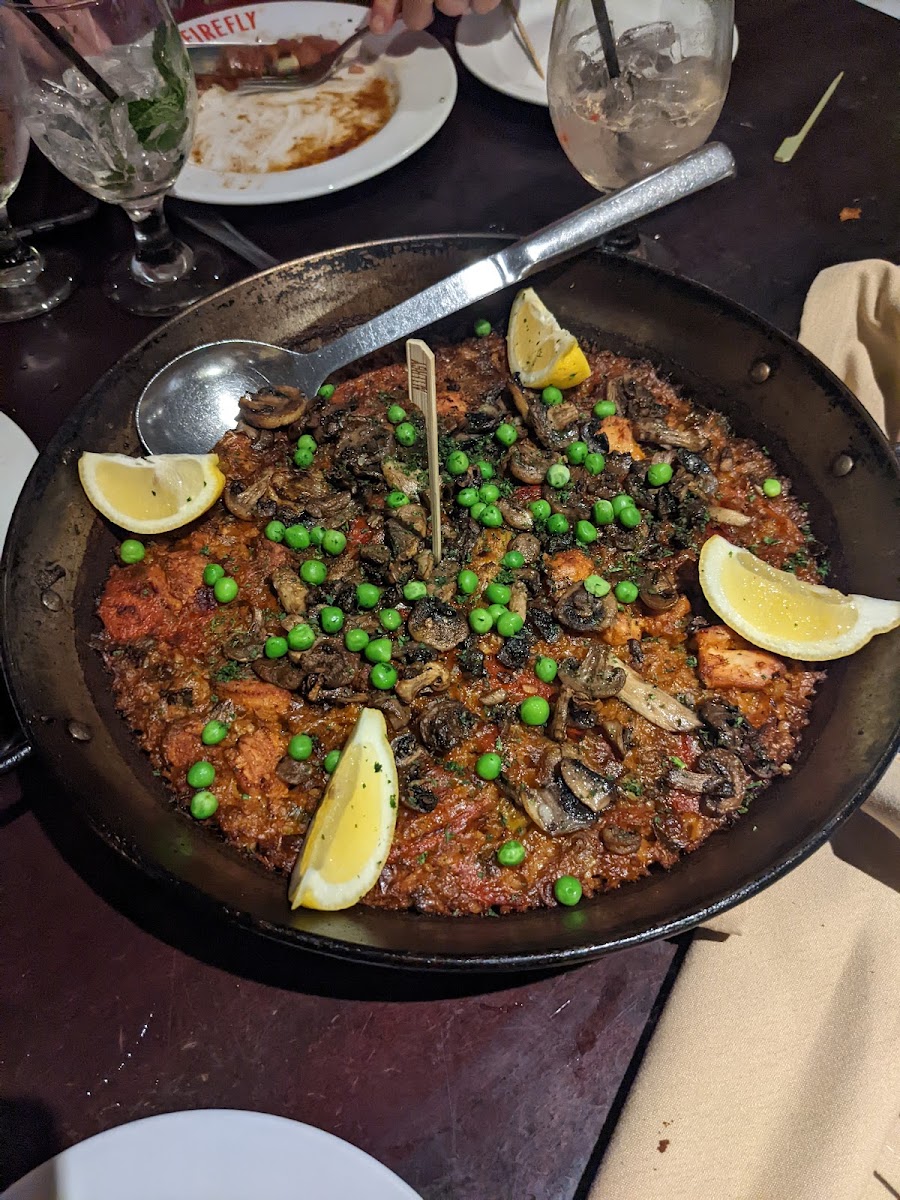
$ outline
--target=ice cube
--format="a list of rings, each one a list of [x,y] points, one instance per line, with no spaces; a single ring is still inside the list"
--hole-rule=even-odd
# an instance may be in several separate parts
[[[671,22],[661,21],[631,28],[617,40],[617,52],[622,74],[647,78],[653,78],[669,69],[672,64],[681,61],[681,48],[679,36]]]

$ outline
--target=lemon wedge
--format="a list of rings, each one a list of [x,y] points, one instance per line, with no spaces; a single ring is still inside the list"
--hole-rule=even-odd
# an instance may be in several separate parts
[[[396,823],[399,790],[397,771],[382,712],[367,708],[361,712],[312,821],[291,878],[288,893],[291,907],[333,911],[351,907],[375,885],[390,849]]]
[[[179,454],[134,458],[117,454],[83,453],[77,467],[83,488],[93,506],[117,526],[133,533],[158,534],[182,527],[208,510],[222,493],[226,480],[218,466],[218,456],[214,454],[201,455]]]
[[[511,373],[518,375],[523,385],[532,388],[556,387],[562,390],[573,387],[587,379],[591,372],[586,358],[574,335],[561,327],[556,319],[543,303],[533,289],[527,288],[517,294],[511,309],[507,335],[508,362]]]
[[[808,661],[823,661],[849,656],[864,646],[872,637],[900,626],[900,603],[859,595],[845,595],[837,590],[800,580],[790,572],[781,571],[755,557],[750,551],[732,544],[717,534],[706,541],[699,557],[699,576],[702,590],[711,607],[727,625],[752,644],[777,654]]]

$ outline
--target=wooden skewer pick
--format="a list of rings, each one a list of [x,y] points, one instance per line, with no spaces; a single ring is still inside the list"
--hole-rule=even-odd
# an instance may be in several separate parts
[[[441,561],[442,555],[441,492],[434,355],[425,342],[418,339],[409,339],[406,343],[408,378],[408,390],[410,401],[424,414],[427,443],[430,503],[432,519],[432,553],[436,564]]]
[[[545,74],[539,58],[515,5],[515,0],[504,0],[504,5],[514,21],[519,36],[534,67],[541,79],[545,80]]]

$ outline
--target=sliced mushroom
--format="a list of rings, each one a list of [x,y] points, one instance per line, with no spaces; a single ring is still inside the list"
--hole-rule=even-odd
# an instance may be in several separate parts
[[[495,689],[480,698],[481,706],[486,709],[494,707],[507,701],[507,692],[503,689]]]
[[[665,406],[658,402],[651,391],[632,375],[624,374],[608,381],[606,392],[606,399],[616,404],[618,412],[630,419],[654,417],[659,418],[664,416],[666,412]]]
[[[637,832],[612,824],[604,826],[601,832],[601,839],[605,847],[612,855],[633,855],[639,850],[641,843],[641,835]]]
[[[572,691],[575,696],[591,700],[607,699],[620,693],[626,681],[625,671],[612,654],[609,647],[593,643],[589,648],[585,657],[580,663],[576,660],[570,659],[563,662],[559,671],[560,683]]]
[[[432,812],[438,803],[438,797],[434,791],[417,781],[412,781],[405,788],[401,788],[400,800],[405,806],[413,811],[426,814]]]
[[[667,611],[675,605],[679,595],[678,590],[672,577],[665,572],[657,569],[646,576],[640,586],[639,595],[642,602],[653,612],[660,612]]]
[[[599,631],[609,627],[615,620],[618,614],[617,602],[612,592],[600,598],[587,592],[582,583],[577,583],[568,589],[557,604],[554,613],[558,621],[569,628],[579,632]]]
[[[696,453],[709,447],[709,439],[698,431],[670,428],[663,419],[654,417],[636,418],[632,424],[634,435],[639,441],[670,448],[683,448]]]
[[[285,385],[262,391],[242,398],[239,403],[241,417],[247,424],[264,429],[275,429],[290,425],[303,419],[309,408],[309,400],[299,389]]]
[[[683,468],[688,472],[695,475],[712,475],[713,473],[710,465],[700,454],[690,450],[681,448],[676,450],[676,458]]]
[[[529,637],[523,632],[507,639],[496,656],[498,661],[509,670],[519,671],[523,668],[530,655],[531,642]]]
[[[551,614],[545,610],[533,604],[528,611],[528,621],[541,639],[550,644],[554,644],[559,638],[561,634],[560,626],[554,620]]]
[[[431,581],[434,571],[434,558],[431,550],[421,550],[416,559],[417,579],[427,582]]]
[[[543,483],[550,461],[530,440],[516,443],[510,451],[509,456],[509,470],[514,477],[525,484],[534,485]]]
[[[410,704],[414,698],[427,688],[433,691],[443,691],[449,684],[449,669],[440,663],[427,663],[417,674],[411,678],[398,681],[395,687],[395,691],[404,704]]]
[[[515,551],[522,554],[526,567],[539,561],[542,551],[540,540],[534,534],[520,533],[512,539],[508,547],[509,552]]]
[[[366,702],[369,706],[379,709],[385,716],[392,732],[396,733],[408,726],[411,716],[410,710],[404,706],[396,696],[388,693],[382,693],[367,697]]]
[[[626,726],[616,719],[606,718],[599,723],[601,729],[620,759],[624,758],[633,744],[633,733],[630,726]]]
[[[310,650],[304,651],[296,668],[304,680],[301,686],[304,693],[310,700],[339,700],[350,702],[341,689],[350,689],[358,669],[358,660],[336,642],[325,640],[316,643]]]
[[[251,664],[254,673],[265,682],[275,685],[289,691],[296,691],[303,682],[304,675],[286,658],[277,659],[259,658]]]
[[[276,776],[290,787],[296,787],[309,781],[311,776],[309,763],[296,761],[285,755],[276,766]]]
[[[382,471],[386,481],[391,489],[400,491],[410,498],[416,497],[420,490],[418,480],[405,472],[399,463],[391,459],[386,459],[382,464]]]
[[[332,472],[346,487],[358,486],[359,480],[378,481],[383,479],[382,464],[391,443],[391,435],[387,427],[368,418],[357,417],[352,421],[347,422],[335,446],[333,458]]]
[[[534,518],[530,511],[514,504],[509,499],[500,499],[497,505],[506,522],[510,527],[521,530],[531,530],[534,525]]]
[[[396,520],[392,519],[386,522],[385,528],[386,536],[393,552],[395,562],[408,562],[413,560],[420,551],[420,545],[419,538]]]
[[[560,689],[553,709],[553,713],[548,730],[549,735],[553,740],[562,743],[567,739],[568,719],[572,693],[570,689],[563,685]]]
[[[424,508],[418,504],[409,504],[395,510],[396,519],[423,539],[427,534],[427,516]]]
[[[422,643],[439,651],[450,650],[465,640],[469,632],[466,620],[451,604],[429,597],[416,603],[408,618],[407,625],[410,636],[417,642]]]
[[[580,802],[596,813],[603,811],[613,801],[613,787],[609,780],[586,767],[579,759],[564,754],[560,766],[560,773],[564,782]]]
[[[737,749],[744,739],[744,732],[746,728],[746,720],[738,708],[717,697],[702,701],[698,706],[698,714],[707,726],[713,730],[715,743],[722,748]]]
[[[236,480],[231,481],[223,491],[222,498],[227,509],[238,519],[248,521],[256,519],[258,515],[257,505],[268,492],[273,474],[272,469],[260,473],[251,483],[244,485]]]
[[[413,766],[425,751],[412,732],[406,732],[394,738],[391,742],[391,746],[394,756],[397,769],[401,775],[408,774]]]
[[[428,749],[434,753],[442,756],[446,754],[467,737],[469,729],[471,715],[461,702],[446,698],[432,702],[420,714],[418,720],[419,736]]]
[[[512,584],[511,589],[510,598],[508,606],[511,612],[521,617],[524,622],[527,614],[527,606],[528,594],[526,588],[521,582],[517,580]]]
[[[567,785],[560,779],[541,788],[537,789],[511,783],[505,776],[501,776],[501,785],[504,791],[531,819],[541,830],[551,836],[561,836],[588,828],[596,822],[598,816],[579,800]]]
[[[747,779],[742,762],[736,754],[724,749],[715,749],[705,753],[698,758],[695,765],[699,772],[715,776],[725,784],[718,791],[707,790],[701,795],[701,806],[711,815],[720,815],[736,810],[742,806],[746,789]]]
[[[391,552],[388,546],[381,544],[370,544],[361,548],[359,552],[359,557],[368,575],[382,582],[386,582],[386,573],[391,561]]]
[[[715,505],[709,505],[708,510],[710,520],[716,523],[737,527],[742,527],[748,525],[752,518],[746,514],[733,509],[722,507]]]
[[[234,634],[224,645],[223,650],[225,656],[233,661],[244,663],[251,663],[262,655],[259,633],[251,632]]]
[[[695,713],[658,686],[648,683],[616,656],[611,654],[609,660],[612,665],[622,667],[626,676],[625,683],[618,695],[621,700],[636,712],[662,729],[675,732],[688,732],[700,727],[702,723]]]
[[[306,606],[308,590],[291,567],[281,566],[275,569],[272,575],[272,583],[284,612],[289,614],[304,615],[306,611]]]

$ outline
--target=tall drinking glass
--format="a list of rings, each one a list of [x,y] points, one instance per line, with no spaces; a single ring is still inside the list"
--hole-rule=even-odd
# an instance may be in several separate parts
[[[548,65],[548,91],[551,120],[564,152],[585,180],[600,192],[613,191],[642,178],[701,146],[711,133],[724,103],[731,72],[734,0],[605,0],[615,47],[619,75],[611,75],[592,0],[558,0],[554,21]]]
[[[11,224],[6,206],[19,183],[28,156],[29,138],[22,112],[22,99],[25,89],[24,77],[16,47],[0,27],[0,322],[16,321],[48,311],[70,295],[74,285],[71,264],[67,256],[51,253],[43,255],[20,240]]]
[[[165,0],[32,0],[0,0],[0,19],[19,44],[27,78],[24,102],[26,124],[33,140],[58,170],[91,195],[121,206],[133,222],[135,249],[111,261],[104,279],[105,294],[134,313],[160,315],[176,312],[222,286],[222,260],[211,250],[195,251],[172,235],[163,214],[163,201],[190,152],[196,106],[196,91],[192,71],[177,28]]]

